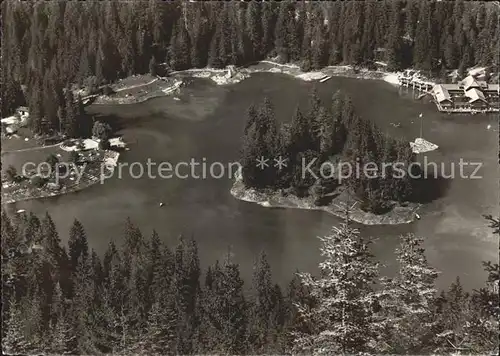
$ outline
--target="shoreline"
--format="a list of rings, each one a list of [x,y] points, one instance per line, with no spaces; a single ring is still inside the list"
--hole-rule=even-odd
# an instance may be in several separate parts
[[[291,63],[282,64],[271,60],[263,60],[246,66],[235,67],[236,66],[229,66],[223,69],[207,68],[196,68],[183,71],[172,72],[173,75],[183,75],[190,74],[194,77],[210,79],[218,85],[228,85],[237,83],[247,78],[252,74],[257,73],[272,73],[285,74],[304,81],[318,81],[323,78],[328,76],[344,77],[360,79],[382,80],[387,76],[393,75],[397,77],[397,73],[388,72],[363,68],[359,70],[355,70],[352,66],[348,65],[328,66],[316,71],[303,72],[299,66]],[[235,72],[232,76],[230,73],[233,68]]]
[[[237,67],[231,64],[224,68],[192,68],[184,70],[171,72],[168,77],[157,77],[144,83],[116,89],[114,94],[147,87],[136,94],[128,94],[124,97],[109,96],[103,95],[97,96],[92,105],[120,105],[144,103],[150,99],[167,96],[178,93],[184,82],[185,77],[209,79],[216,85],[221,86],[236,84],[248,78],[254,73],[271,73],[284,74],[303,81],[325,82],[334,77],[340,77],[364,80],[381,80],[393,86],[401,86],[399,77],[408,71],[412,71],[418,76],[420,71],[410,68],[403,71],[391,72],[379,68],[374,70],[365,67],[357,68],[351,65],[340,65],[324,67],[318,70],[305,72],[301,70],[299,65],[291,63],[279,63],[271,59],[267,59]],[[485,67],[472,67],[468,69],[469,75],[478,74]],[[433,86],[440,82],[435,78],[431,79],[422,76],[421,79]],[[156,85],[157,88],[150,91],[146,91],[149,85]],[[164,82],[174,81],[164,87]],[[134,75],[121,80],[139,76]]]
[[[124,88],[116,89],[112,95],[98,95],[91,105],[124,105],[141,103],[157,97],[169,96],[179,90],[183,83],[183,81],[176,78],[173,83],[168,83],[168,85],[162,85],[166,80],[159,77],[146,83]],[[120,97],[116,97],[115,95],[121,92],[125,92],[128,90],[135,90],[146,87],[153,84],[157,85],[158,87],[151,91],[143,93],[141,92],[137,94],[130,94],[130,96]]]
[[[267,208],[275,208],[311,210],[326,212],[338,218],[345,218],[345,210],[344,206],[339,206],[344,203],[336,204],[335,199],[328,206],[318,206],[314,204],[311,198],[300,198],[294,195],[289,194],[283,197],[278,191],[270,192],[259,192],[252,188],[248,188],[244,186],[241,176],[237,176],[230,190],[231,195],[236,199],[250,203],[254,203]],[[417,219],[416,214],[421,205],[413,203],[407,207],[397,206],[387,213],[379,215],[364,211],[359,208],[352,206],[349,210],[349,219],[357,223],[364,225],[399,225],[412,223]]]
[[[305,81],[318,81],[323,78],[328,76],[333,77],[344,77],[358,79],[383,80],[394,85],[394,79],[385,79],[388,78],[397,78],[398,73],[364,69],[356,70],[352,66],[348,65],[331,66],[325,67],[317,71],[312,71],[306,72],[302,71],[298,65],[288,63],[283,64],[269,60],[263,60],[246,66],[242,66],[238,67],[231,65],[221,69],[213,68],[192,68],[184,70],[171,72],[169,77],[166,78],[158,77],[154,80],[145,83],[118,89],[111,96],[101,95],[94,100],[91,105],[122,105],[143,103],[151,99],[170,95],[179,90],[183,83],[182,77],[204,78],[209,79],[217,85],[225,86],[238,83],[246,79],[255,73],[272,73],[285,74],[297,79]],[[131,94],[125,97],[114,97],[113,95],[122,92],[129,90],[135,90],[146,87],[153,84],[159,85],[159,88],[145,93]],[[161,85],[163,80],[174,79],[173,83],[166,86]]]
[[[47,187],[41,188],[32,188],[24,191],[24,193],[16,194],[16,192],[7,195],[16,195],[19,197],[9,198],[5,197],[2,191],[2,201],[1,205],[8,205],[20,202],[38,199],[42,199],[64,195],[81,191],[90,187],[100,182],[103,184],[105,180],[111,177],[105,176],[104,178],[84,172],[81,178],[83,182],[76,183],[72,185],[62,187],[56,191],[50,191]],[[108,170],[114,170],[117,164],[120,154],[119,152],[108,150],[104,151],[104,159],[99,165],[105,165]],[[2,190],[4,189],[2,185]]]

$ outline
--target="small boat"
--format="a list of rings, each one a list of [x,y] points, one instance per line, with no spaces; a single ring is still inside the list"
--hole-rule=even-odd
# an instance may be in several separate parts
[[[178,101],[181,99],[177,97],[172,98],[177,101]]]
[[[25,212],[25,210],[24,209],[20,209],[16,211],[18,212],[16,213],[20,214]]]
[[[326,82],[328,80],[332,78],[332,76],[326,76],[319,80],[320,83]]]
[[[162,202],[158,205],[161,207],[165,206],[164,205],[164,203]]]
[[[491,129],[491,125],[490,124],[487,126],[487,130],[490,130]]]
[[[420,215],[416,213],[415,216],[417,220],[420,220],[421,219]]]

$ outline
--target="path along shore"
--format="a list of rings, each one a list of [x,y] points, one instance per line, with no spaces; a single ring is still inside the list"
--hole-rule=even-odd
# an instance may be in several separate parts
[[[354,201],[348,204],[344,201],[336,200],[332,201],[329,205],[321,206],[315,205],[312,198],[300,198],[291,194],[284,196],[277,192],[260,192],[251,188],[245,187],[241,176],[237,175],[230,192],[237,199],[248,202],[255,203],[268,208],[293,208],[307,210],[314,210],[323,211],[333,215],[339,218],[345,218],[347,210],[349,213],[349,220],[365,225],[391,225],[408,224],[418,219],[417,211],[421,205],[417,204],[408,204],[408,206],[395,206],[392,210],[387,213],[379,215],[363,211]]]

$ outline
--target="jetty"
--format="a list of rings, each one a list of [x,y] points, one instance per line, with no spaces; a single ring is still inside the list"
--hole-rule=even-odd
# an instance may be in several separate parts
[[[450,113],[465,113],[470,114],[499,113],[500,91],[499,84],[490,84],[485,81],[476,79],[472,74],[455,84],[436,84],[427,80],[421,76],[419,72],[414,70],[406,70],[398,76],[398,81],[400,86],[410,88],[421,92],[417,99],[423,99],[427,94],[431,96],[439,112]]]
[[[417,90],[426,93],[430,93],[433,88],[435,83],[428,81],[421,77],[418,71],[411,70],[407,70],[398,76],[398,79],[400,86],[405,87],[412,88],[413,90]]]

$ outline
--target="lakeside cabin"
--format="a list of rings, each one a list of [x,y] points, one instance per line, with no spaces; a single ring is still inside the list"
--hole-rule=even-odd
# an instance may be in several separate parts
[[[499,112],[499,99],[500,95],[499,84],[488,84],[487,82],[478,80],[472,76],[468,76],[463,80],[456,84],[438,84],[434,86],[431,92],[439,111],[452,113],[453,112]]]
[[[15,114],[11,116],[1,119],[2,132],[4,132],[7,134],[13,134],[19,130],[22,127],[26,126],[29,115],[29,109],[25,106],[20,106],[15,110]]]

